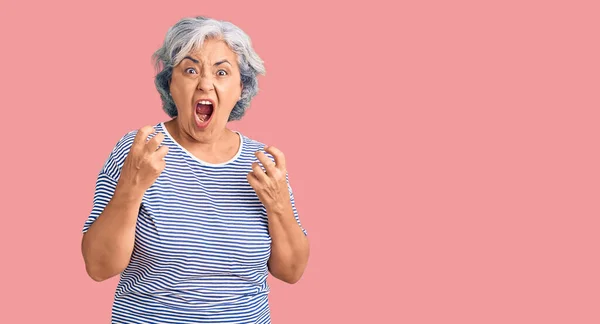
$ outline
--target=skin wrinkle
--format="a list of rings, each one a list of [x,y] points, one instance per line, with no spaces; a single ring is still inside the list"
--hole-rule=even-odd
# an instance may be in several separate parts
[[[202,45],[206,39],[222,39],[238,57],[237,63],[240,71],[243,88],[242,94],[233,109],[229,117],[229,121],[240,120],[245,114],[253,97],[258,94],[258,75],[265,75],[265,68],[262,60],[253,49],[250,38],[241,30],[232,23],[200,17],[183,19],[169,30],[162,47],[153,54],[154,63],[158,73],[155,78],[155,85],[161,97],[163,104],[163,110],[171,117],[178,116],[174,101],[169,94],[169,88],[173,67],[180,63],[180,59]]]
[[[178,116],[165,124],[169,131],[184,148],[201,160],[211,163],[221,163],[229,160],[239,151],[239,137],[226,127],[229,115],[242,92],[243,86],[236,55],[225,42],[219,39],[207,39],[201,48],[185,56],[181,63],[173,68],[173,74],[170,89],[178,110]],[[273,156],[275,160],[274,164],[262,154],[257,153],[257,157],[266,169],[265,174],[256,162],[252,164],[253,171],[248,174],[248,180],[267,210],[269,222],[269,232],[272,238],[272,247],[268,267],[272,275],[285,282],[294,283],[301,277],[307,263],[309,250],[308,241],[295,219],[292,208],[286,178],[285,159],[282,152],[273,147],[265,147],[265,151]],[[200,129],[195,122],[196,112],[195,102],[200,99],[210,99],[214,101],[213,113],[206,128]],[[219,68],[221,64],[225,64],[225,68]],[[225,60],[235,63],[224,63]]]
[[[154,184],[167,165],[165,158],[174,141],[202,161],[217,164],[231,160],[240,149],[241,141],[245,138],[226,128],[228,121],[241,119],[258,89],[257,75],[264,74],[263,62],[253,50],[249,38],[235,26],[226,22],[197,17],[183,19],[169,30],[162,46],[153,55],[158,70],[155,79],[155,85],[160,95],[164,111],[171,117],[161,125],[162,132],[149,125],[139,128],[132,142],[125,136],[108,158],[116,164],[103,167],[104,178],[97,178],[101,181],[110,180],[106,171],[114,171],[114,194],[107,203],[104,199],[108,182],[98,182],[93,211],[82,239],[82,252],[88,274],[94,281],[103,281],[126,271],[132,260],[142,263],[146,260],[133,252],[137,236],[146,234],[138,231],[140,210],[143,206],[145,193]],[[236,162],[246,163],[240,167],[245,168],[252,162],[252,171],[246,174],[248,183],[235,181],[248,192],[250,185],[263,205],[258,204],[253,193],[251,204],[261,209],[244,210],[261,222],[254,224],[262,239],[262,246],[266,252],[267,233],[270,237],[270,253],[266,266],[272,277],[291,284],[296,282],[302,277],[309,258],[309,241],[295,214],[292,191],[287,181],[287,172],[284,154],[273,146],[267,146],[252,159],[246,154]],[[199,99],[210,99],[214,101],[211,119],[206,127],[200,127],[195,123],[196,109],[194,103]],[[115,295],[113,314],[124,317],[131,303]],[[144,275],[155,275],[154,269],[147,267],[133,270],[133,276],[119,283],[120,288],[131,286],[132,281],[139,281],[136,271],[142,271]],[[150,199],[159,206],[170,196],[161,194],[165,184],[160,181],[157,186],[159,195]],[[184,190],[195,185],[193,178],[188,182],[174,188]],[[248,171],[234,165],[236,177]],[[159,146],[168,134],[171,138],[170,145]],[[141,288],[152,288],[156,282],[141,283]],[[171,269],[176,273],[180,265],[188,266],[186,259]],[[174,201],[173,206],[185,209],[186,203]],[[171,174],[181,175],[176,167],[167,171]],[[161,225],[160,217],[152,220],[155,227]],[[189,56],[175,64],[173,57]],[[197,175],[196,170],[187,170],[194,179]],[[262,211],[266,211],[268,223],[264,223]],[[253,207],[241,201],[240,208]],[[159,276],[155,276],[158,284],[165,281]],[[259,142],[247,139],[251,147]],[[226,199],[239,199],[234,193]],[[261,262],[261,280],[266,278],[262,277],[264,266]],[[139,296],[143,299],[163,296]],[[134,306],[144,308],[144,302]],[[234,212],[224,214],[237,216]],[[168,313],[167,307],[160,310]],[[117,156],[126,160],[115,160]],[[132,145],[127,152],[126,145]],[[175,236],[182,232],[174,231]],[[266,169],[259,167],[258,162]]]
[[[228,160],[235,155],[239,147],[239,139],[238,135],[226,128],[230,113],[242,93],[242,84],[240,78],[240,73],[236,63],[238,58],[221,39],[209,39],[204,42],[203,47],[187,56],[181,63],[174,67],[170,87],[172,96],[178,111],[178,116],[165,124],[171,134],[179,141],[181,145],[197,157],[210,163],[220,163]],[[214,100],[213,112],[208,125],[205,129],[198,129],[195,122],[196,110],[194,103],[201,98]],[[225,68],[216,69],[221,65],[225,65],[225,61],[234,63],[228,63]]]

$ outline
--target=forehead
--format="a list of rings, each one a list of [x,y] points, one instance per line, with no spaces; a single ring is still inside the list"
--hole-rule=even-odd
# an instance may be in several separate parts
[[[227,59],[234,65],[237,60],[237,55],[229,47],[224,41],[216,39],[206,39],[200,48],[192,50],[187,55],[197,60],[201,63],[205,63],[210,64],[220,60]]]

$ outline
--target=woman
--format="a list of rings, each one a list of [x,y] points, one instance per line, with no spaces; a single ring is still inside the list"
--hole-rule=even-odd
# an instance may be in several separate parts
[[[98,282],[121,274],[115,295],[112,312],[113,323],[270,323],[267,277],[269,273],[288,284],[300,280],[308,261],[309,245],[306,233],[299,220],[286,170],[285,156],[277,148],[266,146],[226,127],[228,121],[240,119],[257,92],[257,76],[265,73],[262,61],[254,51],[247,35],[232,23],[200,17],[183,19],[169,29],[163,45],[153,56],[159,71],[155,82],[170,120],[127,133],[118,141],[98,175],[93,208],[83,228],[82,253],[89,276]]]

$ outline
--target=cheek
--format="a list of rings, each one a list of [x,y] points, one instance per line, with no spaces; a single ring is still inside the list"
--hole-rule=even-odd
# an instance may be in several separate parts
[[[182,96],[186,96],[193,95],[195,89],[198,82],[192,79],[192,78],[177,74],[172,76],[170,87],[172,94],[176,94],[181,97]]]
[[[224,102],[237,102],[241,94],[242,89],[240,84],[238,80],[238,82],[229,82],[218,85],[215,85],[216,90],[217,90],[222,98],[219,98]]]

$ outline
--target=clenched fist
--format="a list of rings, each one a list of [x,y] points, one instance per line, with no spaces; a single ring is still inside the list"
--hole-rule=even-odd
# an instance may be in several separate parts
[[[124,164],[121,173],[121,178],[124,184],[141,190],[145,192],[155,181],[164,169],[166,165],[164,158],[168,151],[168,147],[164,145],[158,148],[165,136],[161,133],[156,134],[152,139],[146,141],[147,137],[156,131],[152,126],[146,126],[137,131],[135,138]]]

